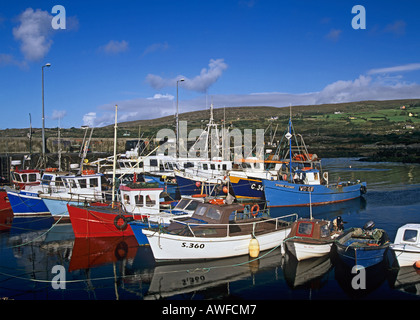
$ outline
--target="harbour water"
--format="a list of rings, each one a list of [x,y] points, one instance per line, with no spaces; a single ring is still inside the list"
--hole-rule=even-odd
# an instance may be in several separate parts
[[[71,224],[56,223],[49,217],[15,218],[10,229],[0,233],[0,300],[155,300],[160,299],[183,300],[229,299],[250,300],[345,300],[353,299],[368,300],[374,299],[411,300],[420,299],[420,272],[413,267],[398,268],[393,264],[391,255],[388,263],[371,272],[366,272],[366,288],[356,288],[352,287],[353,274],[336,263],[332,256],[298,263],[288,255],[282,256],[280,249],[260,253],[260,259],[253,260],[247,256],[213,261],[157,265],[148,246],[138,246],[134,237],[102,239],[75,239]],[[331,220],[340,215],[346,223],[345,227],[362,227],[368,220],[374,220],[376,227],[385,229],[393,241],[398,227],[408,222],[420,223],[420,165],[414,164],[365,162],[347,159],[323,159],[323,168],[329,172],[329,182],[361,179],[367,182],[368,191],[364,198],[333,205],[312,207],[313,217]],[[301,216],[309,216],[309,208],[277,208],[271,211],[272,216],[296,212]]]

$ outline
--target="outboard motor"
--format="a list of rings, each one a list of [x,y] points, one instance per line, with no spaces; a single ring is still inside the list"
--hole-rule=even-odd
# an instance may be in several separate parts
[[[344,221],[343,221],[341,216],[337,216],[335,220],[334,218],[333,225],[335,230],[338,231],[344,230]]]
[[[369,221],[363,226],[363,230],[366,231],[370,231],[374,228],[375,224],[371,219],[370,221]]]

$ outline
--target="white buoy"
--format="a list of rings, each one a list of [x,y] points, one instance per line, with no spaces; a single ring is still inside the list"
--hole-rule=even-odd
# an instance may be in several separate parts
[[[251,258],[255,258],[258,257],[260,250],[259,244],[257,239],[256,238],[252,238],[249,244],[249,254]]]

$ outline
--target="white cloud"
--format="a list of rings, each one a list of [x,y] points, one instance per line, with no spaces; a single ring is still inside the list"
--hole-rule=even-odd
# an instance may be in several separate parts
[[[406,22],[402,20],[398,20],[391,24],[389,24],[387,25],[384,30],[386,32],[391,33],[395,35],[400,36],[405,34],[406,24]]]
[[[108,54],[116,54],[127,51],[128,49],[128,42],[124,40],[120,41],[111,40],[105,45],[100,47],[99,50]]]
[[[168,79],[163,78],[159,76],[151,74],[147,75],[146,80],[154,89],[161,89],[165,87],[172,87],[176,86],[177,80],[184,79],[182,86],[185,89],[198,92],[206,92],[208,88],[220,78],[224,70],[226,70],[228,66],[224,61],[224,59],[211,59],[209,63],[208,68],[203,68],[200,73],[200,74],[191,79],[187,77],[180,75],[174,78]]]
[[[95,123],[97,115],[96,112],[89,112],[83,116],[83,125],[93,127],[95,126]]]
[[[286,107],[290,105],[313,105],[331,103],[338,103],[369,100],[420,99],[420,84],[414,83],[407,83],[402,76],[397,74],[391,77],[382,75],[383,69],[374,69],[370,74],[362,75],[352,80],[338,80],[327,85],[319,91],[296,94],[280,92],[268,92],[244,94],[236,94],[222,95],[214,94],[210,97],[215,107],[258,106]],[[95,125],[100,126],[112,124],[114,120],[113,107],[118,104],[119,121],[128,121],[152,119],[175,114],[175,107],[172,95],[156,93],[152,98],[139,98],[115,102],[98,107],[105,114],[97,120],[95,115]],[[182,99],[179,103],[179,109],[180,113],[199,110],[205,110],[208,106],[206,95],[201,95],[191,99]],[[402,71],[417,70],[417,64],[392,67],[386,71]]]
[[[148,54],[150,54],[157,51],[166,51],[169,47],[168,43],[166,42],[162,43],[155,43],[151,45],[148,46],[144,51],[142,56],[144,56]]]
[[[53,110],[52,116],[51,119],[54,120],[62,119],[65,115],[66,117],[67,111],[63,110]]]
[[[161,99],[173,100],[174,98],[174,96],[169,94],[156,94],[152,97],[146,99],[150,100]]]
[[[342,31],[343,30],[337,29],[332,29],[325,37],[329,40],[334,41],[334,42],[339,40],[340,35]]]
[[[381,68],[373,69],[369,70],[368,73],[369,75],[376,74],[390,73],[401,72],[412,71],[416,70],[420,70],[420,63],[412,63],[410,64],[402,65],[390,67]]]
[[[15,39],[21,43],[20,48],[26,60],[35,61],[42,59],[49,51],[53,42],[51,38],[54,29],[52,29],[51,24],[52,16],[47,11],[43,11],[39,9],[35,11],[31,8],[27,8],[23,13],[19,15],[18,20],[20,23],[17,27],[13,28],[13,35]]]
[[[15,59],[12,55],[8,54],[0,54],[0,67],[10,65],[15,65],[21,67],[26,67],[26,63],[23,61],[19,61]]]

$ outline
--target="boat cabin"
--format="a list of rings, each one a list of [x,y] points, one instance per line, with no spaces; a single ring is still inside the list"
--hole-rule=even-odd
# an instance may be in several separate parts
[[[119,189],[120,190],[122,207],[125,207],[126,211],[131,213],[138,214],[156,214],[160,212],[160,196],[163,191],[163,187],[159,187],[158,183],[132,183],[125,185],[121,185]]]
[[[41,174],[39,170],[27,169],[29,170],[16,170],[11,172],[11,174],[12,184],[19,188],[20,189],[25,189],[26,186],[30,186],[39,185],[40,183]]]
[[[321,183],[321,178],[320,171],[316,169],[307,169],[303,168],[305,169],[297,170],[295,172],[293,178],[295,182],[300,183],[307,185],[320,185]]]
[[[190,224],[190,227],[194,229],[194,224],[198,224],[202,226],[196,231],[193,233],[197,235],[212,234],[217,234],[217,229],[221,228],[225,235],[226,233],[226,226],[217,227],[218,224],[223,225],[229,224],[229,220],[232,213],[239,211],[243,211],[244,207],[241,205],[236,204],[226,205],[217,205],[209,203],[199,203],[192,216],[188,218],[180,220],[183,223],[179,223],[175,219],[168,227],[168,232],[180,232],[184,229],[186,223]],[[202,227],[207,224],[212,225],[207,228]]]
[[[395,239],[394,243],[397,244],[409,245],[414,246],[420,246],[420,224],[406,224],[404,225],[398,229]]]
[[[196,176],[206,178],[215,178],[227,175],[230,170],[232,170],[232,162],[224,160],[216,157],[211,160],[203,160],[190,163],[195,165],[190,167],[184,168],[185,173],[192,176]]]
[[[328,221],[316,219],[301,219],[293,223],[291,231],[287,238],[297,237],[295,239],[301,239],[306,241],[309,240],[329,240],[331,233],[330,228],[330,224]]]
[[[102,193],[104,190],[103,186],[107,185],[106,179],[103,174],[97,173],[89,173],[85,174],[79,175],[74,175],[60,176],[63,182],[66,190],[65,191],[70,195],[75,196],[74,195],[91,199],[100,200],[104,198]]]

